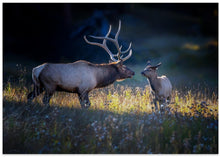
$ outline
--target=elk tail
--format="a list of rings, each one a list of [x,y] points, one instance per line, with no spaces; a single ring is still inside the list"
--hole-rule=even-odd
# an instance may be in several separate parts
[[[40,82],[39,78],[40,74],[44,68],[45,66],[45,64],[44,64],[42,65],[41,65],[37,67],[33,68],[32,73],[32,79],[34,83],[34,89],[35,95],[38,95],[40,92]]]

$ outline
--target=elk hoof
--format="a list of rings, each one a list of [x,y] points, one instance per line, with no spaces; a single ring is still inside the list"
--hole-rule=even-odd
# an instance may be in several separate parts
[[[86,104],[85,107],[87,110],[90,106],[90,104]]]
[[[33,99],[29,99],[31,98],[27,99],[27,103],[30,104],[31,104]]]
[[[89,105],[84,104],[86,105],[81,105],[81,108],[84,109],[88,109],[90,107],[90,103]]]

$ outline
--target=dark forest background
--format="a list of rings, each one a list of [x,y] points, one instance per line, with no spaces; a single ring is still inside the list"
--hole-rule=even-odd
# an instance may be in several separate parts
[[[111,23],[113,27],[111,36],[113,37],[118,27],[118,21],[121,20],[122,24],[121,32],[119,36],[119,41],[125,50],[132,41],[133,55],[125,64],[136,71],[135,81],[134,85],[146,85],[146,79],[142,77],[139,73],[145,67],[147,60],[151,60],[155,64],[162,62],[159,74],[166,74],[171,80],[176,87],[180,86],[204,84],[211,88],[217,88],[218,82],[218,3],[123,3],[41,3],[3,3],[3,78],[5,82],[16,77],[18,72],[18,67],[25,69],[31,84],[31,69],[36,66],[45,62],[73,62],[79,60],[86,60],[95,63],[107,63],[110,59],[107,53],[103,49],[96,46],[88,45],[83,38],[84,35],[105,35]],[[109,45],[112,51],[115,50],[113,46]]]

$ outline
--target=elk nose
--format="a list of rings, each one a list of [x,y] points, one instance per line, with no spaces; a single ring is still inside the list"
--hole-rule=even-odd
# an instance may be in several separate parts
[[[132,72],[132,75],[135,75],[135,72]]]
[[[141,74],[144,75],[144,71],[142,71]]]

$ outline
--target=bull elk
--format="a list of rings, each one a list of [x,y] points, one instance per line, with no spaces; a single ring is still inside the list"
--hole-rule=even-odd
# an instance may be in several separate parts
[[[95,45],[101,47],[108,53],[110,57],[113,62],[106,64],[95,64],[85,61],[81,60],[71,63],[61,63],[59,64],[45,63],[36,67],[32,71],[32,77],[34,85],[33,91],[29,93],[27,97],[30,103],[35,97],[39,95],[44,91],[43,103],[49,106],[49,102],[52,96],[55,91],[63,91],[73,93],[77,93],[79,98],[80,102],[82,108],[88,108],[90,105],[89,97],[88,96],[89,92],[95,88],[99,88],[104,87],[113,83],[117,80],[122,80],[127,78],[131,78],[135,73],[123,64],[124,61],[130,58],[132,54],[131,43],[126,51],[122,51],[122,46],[119,46],[118,39],[121,27],[121,21],[119,21],[119,25],[118,30],[114,38],[110,38],[109,36],[111,32],[111,24],[107,34],[103,37],[90,36],[91,38],[96,39],[103,39],[102,43],[96,42],[91,42],[84,35],[84,39],[88,44]],[[118,52],[115,54],[112,53],[107,46],[107,41],[112,42],[116,47]],[[128,52],[129,50],[129,54],[125,57],[121,56]]]
[[[162,103],[170,103],[171,98],[172,86],[170,81],[165,75],[159,76],[157,74],[157,70],[161,63],[157,64],[156,66],[152,66],[150,62],[149,60],[147,64],[147,65],[143,72],[141,72],[142,75],[148,78],[152,91],[153,96],[154,94],[154,99],[155,109],[158,110],[157,103],[158,100],[160,108],[162,108]]]

